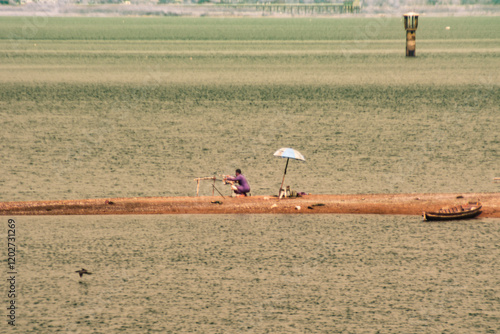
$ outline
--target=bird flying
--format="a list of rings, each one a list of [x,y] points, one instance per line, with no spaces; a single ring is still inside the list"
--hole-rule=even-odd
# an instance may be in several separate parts
[[[87,270],[83,268],[80,270],[78,270],[74,272],[79,273],[80,278],[81,277],[85,274],[90,275],[93,273],[87,271]]]

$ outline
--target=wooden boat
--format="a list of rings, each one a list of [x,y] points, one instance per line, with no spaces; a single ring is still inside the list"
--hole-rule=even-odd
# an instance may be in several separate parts
[[[443,208],[436,212],[423,212],[423,221],[449,220],[468,219],[478,216],[481,212],[482,204],[478,201],[476,202],[470,202],[467,204],[453,207],[449,208]]]

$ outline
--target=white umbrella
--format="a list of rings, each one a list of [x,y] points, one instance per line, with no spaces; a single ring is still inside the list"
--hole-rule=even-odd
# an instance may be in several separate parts
[[[287,170],[289,159],[294,159],[298,160],[305,161],[304,157],[301,153],[294,149],[290,148],[281,148],[275,152],[274,155],[275,156],[283,158],[287,158],[287,160],[281,185],[280,188],[280,195],[283,188],[283,186]]]

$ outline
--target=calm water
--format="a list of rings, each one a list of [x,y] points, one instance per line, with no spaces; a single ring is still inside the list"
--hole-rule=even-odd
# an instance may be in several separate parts
[[[174,56],[122,52],[147,47],[136,42],[119,43],[123,49],[111,50],[118,44],[36,41],[26,53],[5,52],[0,100],[1,130],[0,201],[194,195],[197,188],[193,178],[231,173],[241,167],[256,195],[276,195],[286,161],[272,156],[279,147],[295,147],[308,159],[305,163],[290,161],[286,182],[294,190],[318,194],[452,192],[498,192],[492,178],[500,176],[499,100],[497,54],[493,41],[481,35],[478,45],[469,37],[466,51],[451,40],[444,46],[438,38],[428,44],[433,51],[411,60],[402,58],[403,52],[395,42],[377,56],[372,43],[352,42],[354,54],[345,56],[308,42],[296,51],[297,43],[278,46],[276,56],[238,50],[240,43],[220,44],[231,53],[191,59],[191,49],[205,55],[202,43],[174,43]],[[495,219],[433,224],[420,222],[420,217],[331,215],[313,216],[151,216],[13,217],[16,222],[16,328],[9,328],[3,317],[0,333],[142,333],[147,332],[170,333],[491,333],[500,332],[500,221]],[[74,271],[83,267],[94,273],[80,278]],[[201,195],[211,194],[210,184],[202,184]],[[4,313],[9,301],[4,292],[0,299]],[[2,231],[7,231],[8,217],[0,217]],[[80,47],[88,47],[91,52],[80,54]],[[38,52],[37,44],[50,52]],[[368,51],[356,54],[360,46]]]
[[[310,216],[216,216],[154,216],[16,217],[17,269],[17,327],[8,329],[3,318],[0,333],[81,333],[140,332],[179,333],[183,332],[224,333],[244,332],[253,333],[279,332],[352,333],[430,333],[491,333],[500,331],[500,219],[479,219],[475,221],[431,224],[421,222],[419,217],[334,215]],[[94,274],[80,278],[74,271],[84,267]],[[3,217],[3,231],[7,229],[7,217]],[[7,305],[6,294],[2,295],[3,306]]]
[[[498,99],[494,89],[486,90],[464,87],[433,89],[428,87],[407,89],[375,87],[327,87],[317,94],[318,99],[307,99],[316,92],[312,87],[277,87],[277,92],[289,98],[282,100],[251,100],[253,93],[248,93],[243,101],[234,98],[196,101],[197,91],[193,88],[187,100],[164,100],[162,96],[175,89],[182,95],[183,89],[172,87],[154,88],[151,99],[131,96],[121,97],[121,88],[102,86],[101,90],[116,89],[107,96],[95,99],[91,89],[71,86],[66,91],[61,87],[52,101],[50,87],[30,92],[34,100],[12,101],[0,105],[0,109],[5,111],[4,123],[10,130],[3,134],[0,201],[67,199],[114,197],[195,195],[196,189],[194,178],[232,173],[239,167],[249,180],[254,194],[264,195],[277,194],[286,160],[272,156],[281,147],[297,148],[307,159],[306,163],[290,161],[286,182],[294,190],[312,193],[407,193],[430,192],[498,192],[498,185],[492,182],[499,172],[500,151]],[[238,95],[241,88],[223,87],[218,93]],[[211,194],[210,184],[202,184],[201,194]],[[304,98],[294,101],[296,94],[304,94]],[[75,101],[67,98],[76,94]]]
[[[201,332],[206,333],[241,332],[396,333],[491,333],[500,331],[500,220],[484,220],[424,225],[418,217],[390,216],[243,216],[119,216],[87,217],[15,217],[17,248],[17,333]],[[307,162],[290,161],[286,183],[296,190],[317,193],[438,192],[499,191],[492,180],[498,171],[498,113],[491,94],[484,101],[464,88],[449,89],[447,102],[440,104],[441,95],[428,90],[403,91],[358,89],[353,99],[258,101],[152,101],[64,100],[37,99],[0,104],[6,112],[4,123],[16,131],[4,133],[1,201],[111,197],[195,195],[196,185],[192,178],[244,169],[255,194],[276,194],[286,162],[271,155],[282,146],[296,147],[306,156]],[[80,279],[74,271],[84,267],[95,274]],[[210,186],[203,184],[201,194],[211,194]],[[8,217],[3,218],[2,227],[7,230]],[[0,332],[12,332],[3,325]],[[419,107],[404,108],[411,102]],[[8,306],[5,293],[1,300]]]

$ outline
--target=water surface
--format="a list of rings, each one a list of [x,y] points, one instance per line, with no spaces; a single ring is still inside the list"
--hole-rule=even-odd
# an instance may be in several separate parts
[[[353,332],[357,333],[392,332],[494,332],[499,330],[500,221],[493,219],[431,224],[422,222],[419,217],[355,215],[286,216],[248,215],[154,216],[17,217],[18,267],[18,325],[15,330],[24,333],[60,332],[213,332],[245,332],[254,333],[277,332]],[[81,279],[74,271],[83,267],[94,273]]]

